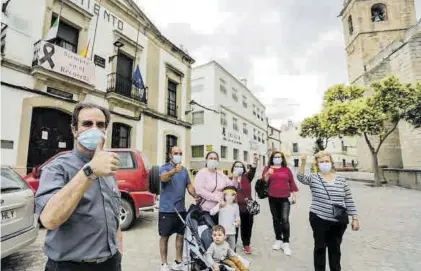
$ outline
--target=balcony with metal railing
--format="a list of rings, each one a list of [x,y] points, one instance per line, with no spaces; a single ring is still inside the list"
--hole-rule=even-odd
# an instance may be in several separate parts
[[[136,88],[133,84],[132,79],[122,75],[118,73],[112,73],[107,76],[107,93],[115,93],[124,97],[132,99],[136,101],[141,101],[142,96],[143,94],[143,90]]]

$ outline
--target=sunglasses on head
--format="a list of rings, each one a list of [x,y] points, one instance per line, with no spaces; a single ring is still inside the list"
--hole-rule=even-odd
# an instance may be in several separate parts
[[[107,123],[103,121],[98,121],[96,122],[89,120],[85,120],[87,121],[81,121],[81,126],[89,128],[93,126],[95,122],[97,129],[98,128],[103,129],[107,127]]]

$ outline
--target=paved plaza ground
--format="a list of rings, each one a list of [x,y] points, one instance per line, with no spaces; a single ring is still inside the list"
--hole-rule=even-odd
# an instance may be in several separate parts
[[[345,234],[342,249],[342,265],[344,271],[421,271],[421,192],[395,187],[382,187],[376,188],[370,187],[365,184],[352,182],[351,186],[360,216],[361,230],[353,233],[349,228]],[[311,200],[308,188],[301,185],[301,189],[297,204],[291,208],[291,247],[293,254],[289,257],[283,255],[281,251],[272,251],[271,247],[274,235],[267,200],[261,200],[261,214],[255,217],[255,225],[253,233],[252,244],[254,251],[253,255],[246,257],[252,262],[251,271],[296,271],[312,271],[312,251],[313,247],[312,232],[308,222],[308,212]],[[141,270],[150,271],[158,270],[160,266],[157,227],[157,212],[144,214],[129,231],[124,232],[124,248],[123,271],[137,271]],[[42,252],[42,245],[45,235],[45,230],[41,230],[36,243],[2,261],[2,271],[39,271],[44,270],[45,258]],[[170,241],[170,261],[174,260],[174,237]]]

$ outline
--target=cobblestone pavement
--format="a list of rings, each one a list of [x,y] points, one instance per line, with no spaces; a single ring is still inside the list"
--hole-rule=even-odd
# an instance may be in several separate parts
[[[387,187],[373,188],[361,183],[350,183],[359,209],[361,228],[360,232],[352,232],[349,228],[345,234],[342,249],[342,261],[343,271],[421,271],[421,192],[394,187]],[[273,233],[271,219],[267,201],[261,200],[261,213],[255,219],[255,224],[252,241],[254,251],[253,255],[247,257],[252,263],[251,270],[256,271],[260,270],[271,271],[300,270],[307,271],[312,270],[312,232],[308,222],[308,210],[310,203],[310,195],[307,187],[300,186],[302,190],[299,196],[297,205],[291,207],[291,246],[293,253],[290,257],[283,255],[281,251],[272,251]],[[124,232],[124,248],[123,271],[134,271],[143,270],[147,271],[158,270],[160,266],[157,227],[157,213],[145,213],[143,217],[137,221],[131,230]],[[36,243],[16,254],[2,261],[2,270],[31,271],[43,270],[45,259],[42,253],[41,246],[46,231],[42,230]],[[174,260],[174,236],[170,241],[169,261]]]

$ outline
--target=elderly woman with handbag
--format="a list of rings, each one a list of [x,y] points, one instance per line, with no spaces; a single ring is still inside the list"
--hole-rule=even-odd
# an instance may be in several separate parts
[[[341,271],[341,263],[340,265],[341,253],[340,246],[342,242],[342,238],[349,222],[349,216],[352,216],[352,229],[355,231],[359,230],[359,223],[355,203],[350,189],[344,178],[337,176],[334,170],[333,160],[331,154],[323,151],[316,154],[314,159],[315,173],[304,174],[307,159],[306,155],[301,158],[301,164],[296,178],[305,185],[309,185],[312,195],[312,204],[310,208],[309,220],[313,231],[314,245],[314,265],[315,271],[324,271],[326,264],[326,246],[328,251],[330,271]]]
[[[241,237],[243,245],[243,248],[246,254],[251,254],[252,250],[250,246],[250,242],[251,238],[253,225],[254,221],[254,215],[258,214],[260,210],[260,206],[257,202],[253,200],[252,196],[252,192],[251,183],[255,176],[257,164],[259,157],[255,155],[253,163],[251,167],[247,173],[246,169],[243,163],[239,161],[235,161],[232,167],[231,171],[232,175],[231,178],[238,190],[237,194],[237,198],[240,210],[240,219],[241,223],[240,225]],[[236,236],[236,243],[238,238],[238,229],[237,227]]]

